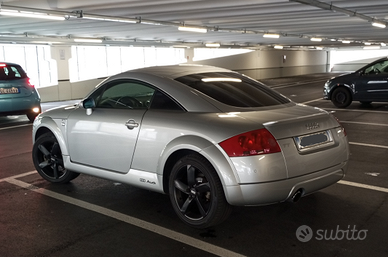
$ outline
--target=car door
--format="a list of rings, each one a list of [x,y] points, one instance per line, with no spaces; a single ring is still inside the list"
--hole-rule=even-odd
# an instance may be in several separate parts
[[[359,78],[355,83],[356,94],[357,92],[356,100],[375,101],[388,101],[388,60],[384,60],[379,62],[378,62],[371,65],[364,70]]]
[[[116,172],[127,173],[130,169],[134,151],[142,120],[155,90],[151,87],[139,81],[125,80],[110,82],[93,93],[89,98],[93,98],[96,104],[91,113],[87,113],[86,109],[81,107],[75,110],[69,117],[67,122],[68,130],[68,144],[71,161],[80,164]]]

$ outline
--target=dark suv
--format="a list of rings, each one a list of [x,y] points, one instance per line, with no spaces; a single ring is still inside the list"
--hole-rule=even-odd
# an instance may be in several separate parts
[[[0,62],[0,116],[13,115],[17,115],[26,114],[31,123],[35,118],[41,111],[40,100],[39,94],[32,83],[31,85],[30,79],[20,65],[13,63]]]
[[[326,82],[323,92],[323,98],[331,101],[336,107],[345,108],[350,105],[352,101],[359,101],[363,104],[369,104],[372,102],[388,102],[388,58],[386,57],[375,61],[352,73],[342,75],[332,78]]]

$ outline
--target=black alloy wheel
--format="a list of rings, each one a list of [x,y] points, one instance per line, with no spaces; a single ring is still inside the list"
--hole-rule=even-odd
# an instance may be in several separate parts
[[[213,167],[204,157],[195,154],[186,156],[179,160],[174,166],[171,173],[169,183],[169,189],[170,199],[175,212],[181,220],[190,226],[201,229],[216,225],[225,220],[229,215],[231,211],[231,207],[226,201],[221,182]]]
[[[345,108],[349,106],[351,104],[352,100],[351,94],[348,89],[343,87],[338,87],[340,88],[335,89],[333,93],[331,98],[332,102],[336,107],[341,108]]]
[[[34,165],[39,174],[45,179],[53,183],[66,183],[77,177],[80,173],[73,172],[65,169],[61,150],[57,140],[51,133],[46,133],[39,137],[36,141],[33,146],[32,154],[33,160]]]

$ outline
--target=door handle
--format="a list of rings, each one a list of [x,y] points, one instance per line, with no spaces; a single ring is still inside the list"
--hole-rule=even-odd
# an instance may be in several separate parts
[[[135,122],[135,120],[131,119],[129,120],[125,123],[125,125],[126,127],[131,130],[135,128],[139,127],[139,123]]]

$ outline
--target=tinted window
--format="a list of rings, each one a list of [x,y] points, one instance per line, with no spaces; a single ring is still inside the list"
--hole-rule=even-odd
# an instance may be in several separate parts
[[[27,76],[23,69],[19,66],[18,65],[4,64],[0,63],[0,80],[12,80],[24,78],[27,78]]]
[[[262,84],[237,73],[204,73],[200,74],[195,74],[177,78],[176,80],[189,86],[203,93],[216,100],[225,104],[237,107],[258,107],[276,105],[287,103],[290,101],[289,100]]]
[[[365,69],[365,74],[373,74],[388,73],[388,60],[384,60],[384,61],[379,62],[372,65]]]
[[[176,102],[166,95],[153,87],[140,81],[126,80],[120,80],[118,81],[111,82],[106,85],[99,88],[91,94],[90,98],[94,99],[97,108],[107,108],[130,109],[144,109],[146,108],[162,110],[184,110]]]
[[[141,109],[148,108],[152,97],[154,93],[154,89],[148,86],[141,83],[130,81],[116,81],[110,83],[104,87],[104,89],[97,90],[91,97],[95,99],[96,107],[101,108],[107,108],[130,109]]]
[[[182,108],[170,98],[161,92],[160,91],[156,91],[152,100],[151,104],[150,109],[167,110],[182,110]]]

